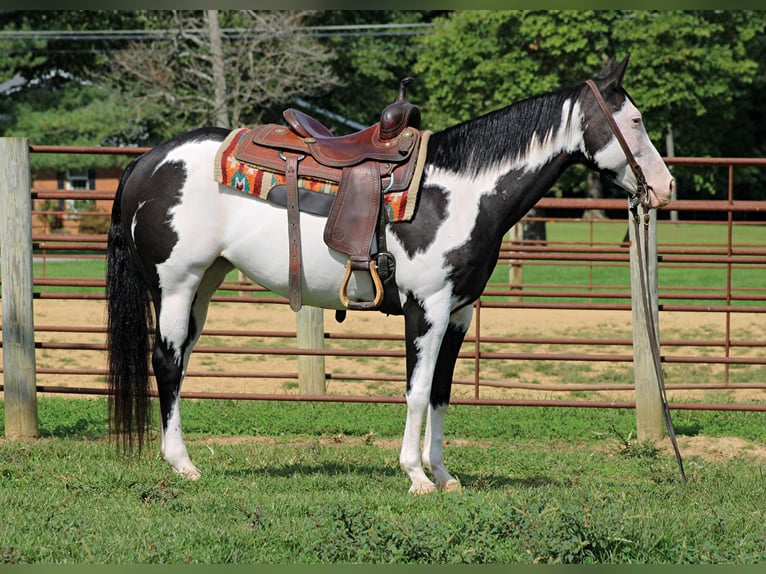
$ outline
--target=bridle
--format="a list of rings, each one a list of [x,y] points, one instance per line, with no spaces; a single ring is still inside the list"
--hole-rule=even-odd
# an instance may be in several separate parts
[[[601,109],[611,129],[622,149],[627,159],[629,165],[636,179],[637,187],[636,193],[629,195],[630,206],[632,211],[640,205],[648,211],[651,207],[649,196],[651,188],[647,183],[641,167],[636,160],[605,101],[594,81],[590,79],[584,83],[589,87]]]
[[[673,446],[678,466],[683,482],[687,482],[683,464],[669,410],[661,359],[659,341],[652,316],[651,301],[647,285],[649,252],[649,244],[648,240],[651,204],[649,196],[651,188],[647,183],[641,167],[636,160],[605,101],[594,81],[589,79],[585,82],[593,94],[622,150],[635,177],[637,186],[636,192],[629,195],[629,208],[631,212],[635,231],[634,237],[637,243],[637,250],[641,288],[645,319],[655,372],[660,392],[664,415],[669,437]],[[644,233],[643,238],[643,252],[640,244],[639,217],[638,211],[639,205],[643,210]]]

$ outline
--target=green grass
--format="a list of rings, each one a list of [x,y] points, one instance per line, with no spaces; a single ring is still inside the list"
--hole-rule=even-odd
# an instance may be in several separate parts
[[[690,483],[681,484],[672,458],[647,445],[630,441],[635,415],[626,410],[454,406],[448,418],[447,435],[468,440],[446,447],[447,462],[463,483],[464,492],[418,497],[407,494],[408,481],[398,468],[398,446],[405,406],[215,401],[185,401],[184,420],[191,455],[204,472],[201,481],[189,482],[177,477],[157,455],[156,441],[142,457],[123,459],[105,439],[105,401],[42,397],[39,401],[41,441],[0,443],[0,563],[188,563],[408,563],[492,562],[623,563],[756,563],[766,560],[766,530],[759,503],[766,494],[762,461],[743,458],[717,462],[689,456],[685,461]],[[762,414],[741,412],[674,412],[679,435],[737,436],[753,441],[764,441]],[[245,434],[269,438],[242,442],[203,441],[210,436]]]
[[[757,563],[766,561],[766,529],[759,502],[765,496],[764,460],[740,455],[728,461],[685,456],[689,484],[680,483],[673,458],[633,439],[636,414],[631,410],[452,406],[447,422],[446,463],[464,485],[464,493],[418,497],[407,495],[408,481],[398,467],[398,445],[406,416],[404,405],[226,401],[183,401],[184,428],[192,457],[204,472],[200,482],[183,481],[159,458],[157,438],[140,458],[123,459],[106,439],[106,401],[41,396],[38,400],[40,441],[16,443],[0,440],[0,563],[318,563],[497,562],[620,563]],[[738,437],[759,445],[766,441],[762,412],[673,411],[673,420],[679,437]],[[721,242],[722,226],[660,226],[661,242]],[[580,268],[526,265],[525,281],[578,284],[588,281]],[[46,275],[103,278],[103,261],[47,262]],[[550,239],[590,237],[584,224],[556,223],[548,228]],[[717,273],[665,275],[661,266],[660,283],[720,282]],[[595,241],[621,241],[625,224],[597,224]],[[600,283],[615,284],[627,279],[618,268],[597,268]],[[759,243],[763,229],[745,226],[740,242]],[[568,377],[589,379],[588,365],[575,365]],[[735,281],[760,287],[763,281],[747,273]],[[212,437],[258,437],[244,441],[206,440]],[[534,364],[536,374],[545,375],[550,364]],[[620,366],[613,375],[620,380],[626,378]]]

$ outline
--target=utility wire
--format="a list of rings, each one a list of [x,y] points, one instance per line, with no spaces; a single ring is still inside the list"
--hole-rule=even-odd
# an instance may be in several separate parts
[[[36,30],[0,31],[0,41],[92,41],[96,40],[107,41],[123,40],[146,41],[155,41],[168,39],[178,35],[179,29],[169,29],[89,30],[76,31],[64,30]],[[387,24],[316,26],[297,27],[297,34],[318,37],[388,37],[420,35],[427,33],[427,29],[434,26],[429,23],[395,23]],[[244,28],[225,28],[221,30],[223,39],[231,40],[264,36],[265,34],[251,32]],[[206,35],[207,29],[184,29],[184,33]],[[279,31],[268,35],[279,36]]]

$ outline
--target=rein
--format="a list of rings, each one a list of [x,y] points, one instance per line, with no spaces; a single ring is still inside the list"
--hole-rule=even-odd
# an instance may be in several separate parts
[[[648,333],[654,368],[660,392],[663,411],[669,437],[673,446],[679,470],[684,483],[687,482],[682,459],[678,446],[668,404],[664,376],[662,368],[659,341],[654,322],[651,315],[651,300],[648,289],[649,233],[650,213],[649,188],[642,170],[626,142],[598,88],[593,80],[587,80],[586,84],[590,89],[604,114],[611,129],[618,141],[626,157],[637,183],[637,192],[629,197],[629,208],[631,212],[635,231],[634,236],[637,243],[637,249],[641,290],[646,327]],[[638,209],[640,205],[643,209],[643,255],[641,245],[641,236]]]

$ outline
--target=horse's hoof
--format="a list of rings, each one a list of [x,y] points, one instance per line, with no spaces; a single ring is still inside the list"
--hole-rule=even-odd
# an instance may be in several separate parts
[[[413,494],[422,495],[430,494],[437,491],[436,486],[432,483],[421,483],[417,484],[413,484],[408,491]]]
[[[201,471],[194,466],[190,468],[183,469],[179,470],[176,470],[183,478],[194,481],[198,480],[201,476]]]
[[[440,485],[442,490],[445,492],[462,492],[462,485],[457,479],[451,479],[442,485]]]

